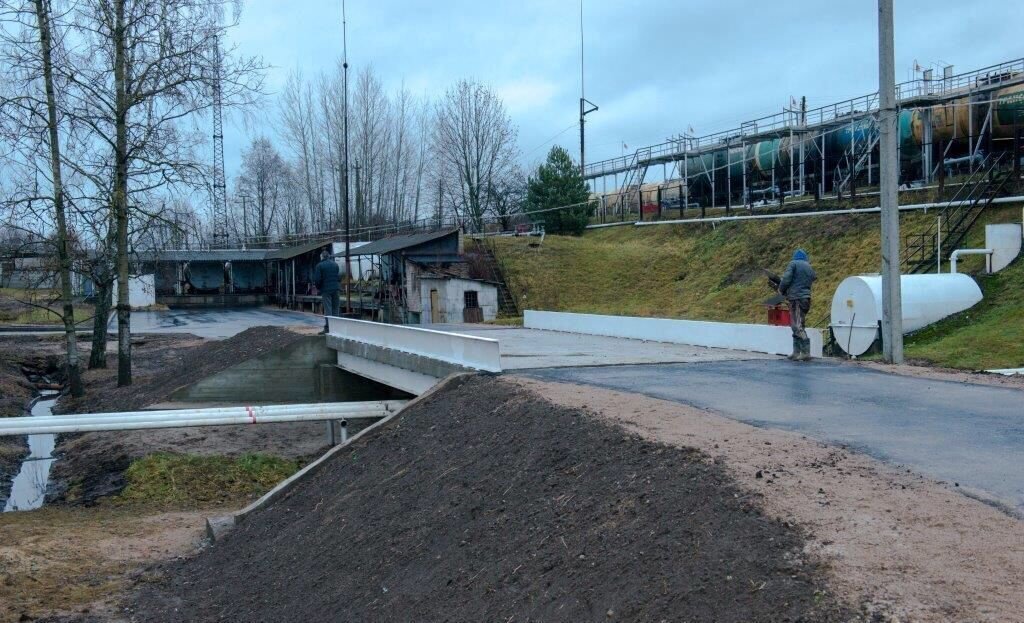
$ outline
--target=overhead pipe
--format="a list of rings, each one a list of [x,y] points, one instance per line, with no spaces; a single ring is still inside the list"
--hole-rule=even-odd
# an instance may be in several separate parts
[[[240,425],[246,424],[333,420],[349,418],[383,418],[401,408],[407,401],[375,401],[367,402],[272,406],[254,406],[210,409],[187,409],[171,411],[148,411],[101,414],[85,414],[66,416],[40,416],[12,418],[0,423],[0,436],[51,433],[62,433],[202,426]]]
[[[986,255],[986,272],[991,272],[991,257],[995,250],[986,248],[984,249],[958,249],[952,252],[950,256],[950,272],[953,274],[957,274],[957,264],[958,260],[961,255]]]

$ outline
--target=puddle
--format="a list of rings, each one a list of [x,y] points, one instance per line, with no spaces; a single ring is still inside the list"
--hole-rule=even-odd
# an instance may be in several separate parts
[[[35,509],[41,507],[44,502],[50,469],[55,459],[51,457],[56,443],[56,434],[37,434],[28,436],[30,454],[24,461],[19,472],[13,480],[10,494],[3,512]],[[31,408],[31,416],[50,416],[52,408],[59,396],[59,392],[44,392]]]

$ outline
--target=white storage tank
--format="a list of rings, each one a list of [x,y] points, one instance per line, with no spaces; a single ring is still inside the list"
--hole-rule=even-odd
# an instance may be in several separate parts
[[[982,300],[982,292],[973,278],[965,274],[925,274],[921,275],[905,275],[901,276],[903,329],[905,333],[916,331],[951,315],[968,309]],[[877,337],[879,323],[882,317],[882,284],[880,275],[848,276],[837,288],[832,301],[831,312],[831,325],[835,339],[843,350],[854,356],[862,354],[868,350]]]

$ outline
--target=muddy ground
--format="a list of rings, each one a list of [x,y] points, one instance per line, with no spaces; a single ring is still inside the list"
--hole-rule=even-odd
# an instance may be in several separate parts
[[[495,377],[473,377],[430,397],[339,454],[320,472],[196,557],[163,566],[147,574],[130,603],[132,620],[141,622],[386,620],[455,621],[848,621],[852,615],[831,595],[823,569],[804,553],[805,538],[797,527],[765,516],[758,504],[703,452],[653,443],[577,409],[556,406],[532,392]]]
[[[316,455],[323,449],[326,438],[323,422],[253,426],[237,426],[105,432],[61,436],[56,453],[61,459],[54,463],[46,504],[93,504],[105,497],[119,493],[125,486],[124,473],[133,461],[156,452],[169,452],[198,455],[236,456],[247,453],[262,452],[286,458],[304,458]],[[111,369],[86,372],[87,395],[79,400],[63,397],[54,412],[89,413],[138,410],[167,400],[175,390],[247,360],[286,346],[301,338],[304,334],[280,327],[255,327],[226,340],[209,341],[187,335],[164,335],[133,338],[133,385],[126,387],[116,387],[116,361],[111,361]]]

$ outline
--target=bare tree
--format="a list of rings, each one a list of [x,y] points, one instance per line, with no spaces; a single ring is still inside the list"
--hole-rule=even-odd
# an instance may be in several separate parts
[[[47,240],[56,253],[56,280],[61,308],[60,316],[65,330],[66,367],[70,390],[73,396],[81,396],[84,392],[80,370],[73,301],[73,256],[64,179],[61,136],[68,133],[67,123],[62,123],[56,90],[54,64],[66,61],[53,37],[60,39],[67,30],[66,24],[53,22],[53,8],[49,0],[0,2],[0,15],[6,83],[16,88],[11,97],[3,97],[0,102],[5,111],[3,118],[9,124],[12,152],[21,147],[21,164],[48,175],[48,189],[40,191],[37,174],[35,187],[27,195],[28,202],[13,201],[13,220],[36,227],[51,222],[49,218],[33,218],[32,198],[39,199],[52,216],[53,236]]]
[[[97,144],[97,157],[79,167],[81,173],[93,176],[97,188],[107,188],[112,227],[117,283],[118,352],[118,385],[131,384],[130,308],[128,301],[130,220],[151,190],[173,184],[201,185],[205,168],[194,153],[205,137],[184,122],[210,107],[210,82],[214,74],[212,60],[225,28],[221,21],[225,1],[217,0],[98,0],[81,6],[74,19],[80,52],[67,77],[75,88],[71,89],[74,119],[88,126]],[[262,63],[252,58],[235,59],[231,52],[224,54],[220,78],[225,106],[245,106],[260,89],[263,76]],[[107,284],[97,284],[102,293]]]
[[[444,186],[459,217],[469,221],[476,230],[482,230],[485,215],[491,210],[491,190],[513,174],[518,153],[516,142],[517,134],[500,99],[487,86],[463,80],[447,91],[437,106],[434,147],[439,176],[449,181]]]
[[[251,199],[253,217],[250,229],[252,236],[261,241],[267,240],[275,230],[285,196],[291,183],[291,172],[287,164],[267,137],[261,136],[253,140],[250,146],[243,154],[241,173],[238,179],[238,191]]]

